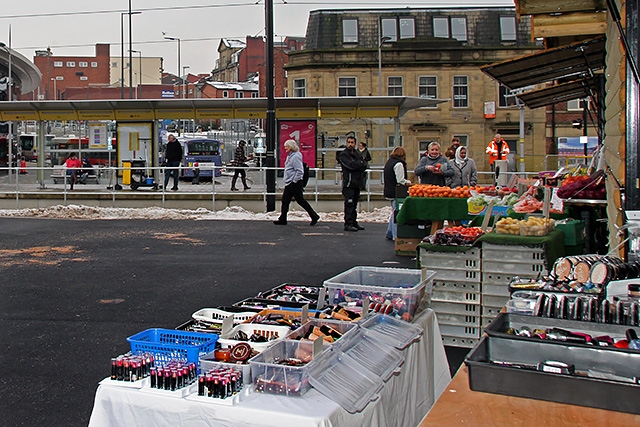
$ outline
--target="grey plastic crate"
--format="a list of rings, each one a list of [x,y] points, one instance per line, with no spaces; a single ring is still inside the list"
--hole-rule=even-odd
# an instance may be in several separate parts
[[[510,261],[521,262],[543,262],[545,259],[545,251],[543,245],[529,246],[505,245],[499,245],[483,243],[482,250],[482,261],[504,261],[507,257]]]
[[[467,303],[472,304],[481,304],[481,294],[478,292],[453,292],[439,291],[433,293],[432,297],[431,306],[434,301],[445,302]]]
[[[483,260],[483,272],[496,272],[521,276],[528,276],[540,274],[547,274],[547,270],[544,262],[533,262],[525,263],[513,262],[510,257],[508,260],[492,261]]]
[[[446,252],[420,251],[420,263],[421,267],[425,267],[433,270],[444,269],[468,269],[478,271],[480,271],[481,261],[481,249],[474,247],[465,252]]]
[[[469,348],[473,348],[477,343],[480,339],[455,337],[442,335],[443,345],[453,347]]]
[[[509,299],[509,297],[496,296],[484,295],[483,293],[482,298],[482,306],[500,307],[504,307]]]
[[[461,269],[435,269],[429,268],[429,271],[435,271],[434,280],[442,281],[455,282],[476,282],[476,283],[481,281],[481,271]]]
[[[467,304],[448,302],[433,302],[431,307],[438,316],[441,313],[445,313],[463,315],[481,315],[481,306],[478,304]]]
[[[483,284],[482,289],[482,294],[485,295],[504,297],[510,297],[509,287],[510,286],[506,285]]]
[[[503,306],[497,307],[499,306],[482,306],[481,313],[482,317],[495,317],[502,311],[504,307]]]
[[[441,325],[440,326],[441,334],[453,337],[479,339],[483,331],[480,327],[470,326]]]
[[[516,274],[512,273],[492,272],[488,272],[484,271],[482,275],[482,286],[489,284],[490,285],[503,285],[508,286],[511,281],[517,276],[523,278],[536,278],[540,275],[538,273],[532,274]]]
[[[463,326],[476,327],[481,327],[481,317],[476,315],[464,315],[444,313],[437,313],[437,317],[439,325]]]
[[[481,290],[480,282],[472,282],[460,281],[456,282],[448,281],[434,280],[433,288],[434,292],[465,292],[463,293],[474,292],[479,293]]]
[[[492,316],[488,317],[482,316],[481,319],[481,327],[483,330],[489,326],[497,317],[498,316]]]

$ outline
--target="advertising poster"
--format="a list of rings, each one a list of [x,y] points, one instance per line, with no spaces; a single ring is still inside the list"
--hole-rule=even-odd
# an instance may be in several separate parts
[[[286,140],[291,139],[295,140],[298,144],[303,157],[303,162],[307,163],[312,168],[316,166],[317,124],[315,120],[293,120],[287,121],[283,120],[278,122],[278,146],[277,150],[278,156],[278,163],[280,167],[284,167],[286,155],[283,145]]]
[[[137,123],[118,123],[117,128],[117,143],[118,165],[122,165],[122,161],[133,160],[145,160],[147,166],[155,166],[154,153],[156,152],[152,134],[154,127],[153,123],[149,122],[139,122]]]
[[[107,129],[107,125],[102,123],[91,123],[89,129],[89,149],[102,149],[111,148],[109,143],[108,147]]]

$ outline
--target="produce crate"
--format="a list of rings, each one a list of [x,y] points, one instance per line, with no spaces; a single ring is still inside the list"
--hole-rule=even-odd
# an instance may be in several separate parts
[[[430,308],[438,315],[441,313],[476,316],[481,314],[481,308],[480,304],[469,304],[454,302],[448,302],[432,301]]]
[[[444,313],[436,313],[438,322],[440,326],[444,325],[459,326],[465,326],[479,328],[481,325],[481,317],[474,315],[463,315]]]
[[[434,279],[433,286],[433,292],[445,292],[468,293],[480,293],[481,287],[479,282],[466,282],[462,281],[458,282],[445,281]]]
[[[249,360],[251,367],[252,378],[255,392],[288,396],[301,396],[310,389],[309,376],[309,365],[313,359],[313,342],[284,340],[275,344],[258,355]],[[292,359],[301,360],[307,362],[301,366],[291,366],[282,364],[282,361]]]
[[[545,259],[545,251],[543,245],[528,246],[514,245],[500,245],[482,242],[482,261],[504,261],[507,259],[514,262],[535,263],[543,263]]]
[[[476,345],[480,338],[466,338],[442,335],[442,339],[443,345],[453,347],[468,348],[472,348]]]
[[[481,304],[481,293],[477,292],[458,292],[438,291],[434,291],[434,293],[432,296],[431,307],[435,301],[442,302],[455,302],[461,304]]]
[[[555,344],[542,340],[521,340],[484,336],[481,341],[468,356],[465,361],[468,368],[470,390],[493,393],[603,409],[631,413],[640,414],[640,386],[632,380],[637,376],[637,367],[640,363],[640,352],[632,353],[608,350],[594,346],[579,347],[572,344]],[[572,364],[580,375],[573,375],[539,371],[536,366],[545,360],[560,361]],[[620,381],[592,377],[595,373],[602,377],[615,375]],[[504,362],[515,363],[518,367],[505,366]],[[496,360],[504,364],[499,365]]]
[[[493,307],[500,308],[504,307],[508,300],[509,300],[509,296],[496,296],[484,295],[483,293],[482,298],[482,306],[485,307]]]
[[[510,295],[509,285],[499,285],[484,283],[482,287],[482,294],[484,295],[504,297],[509,297]]]
[[[440,325],[440,330],[442,335],[453,337],[464,338],[469,338],[478,339],[482,333],[482,329],[478,326],[464,326],[444,325]]]
[[[208,353],[214,350],[219,337],[217,334],[205,333],[198,333],[174,330],[155,328],[151,328],[126,338],[130,344],[132,353],[136,354],[143,353],[149,353],[154,354],[156,361],[167,361],[173,359],[185,359],[189,362],[199,363],[199,355]]]
[[[453,269],[454,270],[466,270],[481,271],[481,248],[473,247],[465,252],[441,252],[420,250],[420,263],[421,267],[436,271]]]
[[[482,263],[483,267],[483,273],[487,273],[494,272],[519,276],[534,277],[541,274],[547,274],[547,270],[544,262],[539,262],[521,263],[512,261],[510,257],[508,259],[504,259],[500,261],[491,261],[483,259]]]
[[[503,310],[504,306],[488,306],[484,305],[483,304],[481,313],[483,318],[495,318]]]
[[[565,238],[565,246],[573,246],[580,245],[584,244],[585,240],[585,221],[572,220],[565,223],[560,223],[556,222],[556,228],[564,232]]]
[[[432,290],[434,272],[429,271],[423,276],[422,270],[416,269],[389,268],[357,266],[325,281],[324,285],[327,289],[327,297],[330,305],[343,305],[351,307],[361,307],[364,299],[368,297],[371,302],[382,303],[386,301],[391,301],[394,310],[390,315],[410,322],[417,313],[428,305]]]
[[[516,276],[526,278],[534,278],[538,277],[538,274],[534,275],[526,275],[510,273],[483,272],[482,277],[482,286],[489,285],[493,285],[508,286]]]
[[[471,282],[476,283],[480,282],[482,276],[481,271],[477,270],[457,269],[438,269],[440,270],[435,270],[436,274],[434,278],[440,281],[455,282]]]
[[[289,327],[285,326],[281,326],[254,324],[243,323],[236,326],[229,332],[220,336],[219,339],[220,346],[223,348],[233,348],[237,343],[245,342],[249,344],[251,348],[258,352],[264,351],[267,348],[276,342],[285,338],[291,331]],[[257,334],[267,338],[268,341],[264,342],[241,341],[234,338],[239,331],[242,331],[247,337],[251,337],[253,334]]]

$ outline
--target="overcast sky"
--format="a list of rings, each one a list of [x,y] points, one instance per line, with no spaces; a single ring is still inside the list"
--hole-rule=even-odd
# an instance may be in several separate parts
[[[111,43],[111,56],[120,56],[121,28],[122,13],[128,11],[130,1],[132,12],[142,12],[132,16],[132,32],[133,50],[141,51],[143,57],[163,57],[165,71],[177,74],[178,62],[177,58],[178,42],[163,39],[163,31],[167,36],[181,38],[181,67],[190,66],[187,71],[195,74],[208,73],[213,69],[218,58],[217,49],[221,38],[236,38],[243,39],[248,35],[264,35],[264,0],[88,0],[67,0],[60,2],[48,0],[21,0],[17,1],[3,1],[0,19],[0,40],[8,45],[11,32],[11,47],[32,61],[36,50],[45,50],[50,47],[54,55],[85,56],[95,55],[95,43]],[[455,7],[452,1],[421,1],[347,0],[343,1],[291,0],[274,0],[274,32],[276,37],[293,36],[305,36],[307,20],[310,11],[319,9]],[[514,6],[514,0],[467,0],[460,3],[469,6]],[[128,17],[125,13],[125,54],[128,47]]]

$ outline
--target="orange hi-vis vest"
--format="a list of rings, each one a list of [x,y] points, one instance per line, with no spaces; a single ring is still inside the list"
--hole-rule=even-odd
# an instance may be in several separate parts
[[[510,150],[507,142],[503,138],[497,143],[494,138],[489,144],[486,149],[486,153],[488,153],[490,157],[490,165],[494,164],[495,160],[499,160],[502,159],[506,160],[506,156],[510,153]],[[499,149],[499,145],[501,146]]]

